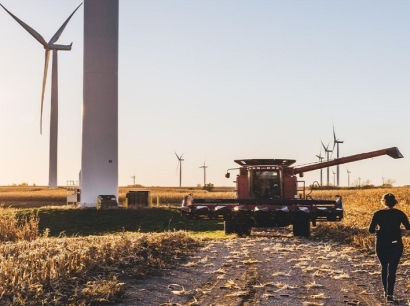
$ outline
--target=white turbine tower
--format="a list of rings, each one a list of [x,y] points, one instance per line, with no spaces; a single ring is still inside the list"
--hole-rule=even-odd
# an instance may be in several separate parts
[[[352,172],[347,169],[348,179],[348,187],[350,187],[350,173]]]
[[[57,152],[58,130],[58,64],[57,51],[61,50],[64,51],[71,51],[72,43],[69,45],[61,45],[55,44],[60,37],[66,26],[73,15],[82,4],[79,5],[67,19],[50,40],[48,44],[40,34],[10,12],[4,6],[0,4],[3,8],[9,14],[30,34],[39,42],[42,44],[45,50],[45,61],[41,100],[40,125],[40,133],[42,133],[42,125],[43,105],[46,82],[47,79],[48,65],[50,55],[50,51],[53,51],[52,72],[51,97],[50,118],[50,131],[49,166],[49,188],[53,188],[57,187]]]
[[[325,146],[321,140],[321,142],[323,147],[325,151],[327,157],[327,161],[329,161],[329,153],[333,152],[333,150],[329,150],[328,148],[330,143],[325,147]],[[329,186],[329,167],[327,167],[327,186]]]
[[[333,151],[336,145],[337,153],[337,158],[339,158],[339,144],[344,143],[344,141],[340,140],[337,139],[335,132],[334,126],[333,125],[333,130],[334,142]],[[340,178],[339,169],[339,165],[337,165],[337,185],[339,188],[340,184]]]
[[[321,167],[320,172],[320,183],[321,187],[323,185],[322,172],[323,169]],[[324,158],[325,157],[321,156],[321,149],[319,155],[316,155],[316,157],[318,157],[320,164],[323,160]]]
[[[179,166],[180,172],[179,183],[179,187],[183,186],[182,185],[182,161],[184,161],[184,159],[182,159],[183,154],[180,156],[179,157],[175,151],[174,152],[178,160],[177,171]]]
[[[82,137],[81,166],[81,195],[80,206],[85,207],[96,207],[96,201],[99,195],[108,195],[118,197],[118,90],[119,18],[119,0],[84,0],[84,37],[83,70]]]

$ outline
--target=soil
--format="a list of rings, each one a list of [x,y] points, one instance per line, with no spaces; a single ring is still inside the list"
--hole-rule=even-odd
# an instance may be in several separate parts
[[[261,232],[246,238],[238,238],[220,241],[208,242],[205,247],[189,258],[181,259],[180,265],[172,269],[161,270],[161,275],[142,280],[126,280],[126,295],[124,301],[116,306],[146,305],[165,306],[193,305],[222,306],[277,305],[300,305],[304,306],[325,305],[385,305],[380,278],[380,266],[374,253],[364,252],[350,246],[304,238],[296,238],[285,230],[281,233]],[[398,270],[395,293],[396,305],[408,305],[408,276],[410,272],[408,262],[404,257]]]

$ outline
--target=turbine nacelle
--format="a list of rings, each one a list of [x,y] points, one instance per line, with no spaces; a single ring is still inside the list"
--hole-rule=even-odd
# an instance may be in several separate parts
[[[65,45],[53,44],[49,44],[46,46],[44,46],[44,49],[48,51],[54,50],[63,51],[70,51],[72,48],[72,44],[74,43],[69,44],[71,45]]]

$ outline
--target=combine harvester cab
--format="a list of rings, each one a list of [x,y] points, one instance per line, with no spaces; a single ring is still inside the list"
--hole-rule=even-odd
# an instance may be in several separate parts
[[[315,200],[305,193],[305,186],[304,181],[298,181],[296,174],[303,178],[303,173],[323,168],[380,156],[387,155],[395,159],[403,157],[397,147],[385,149],[340,158],[325,162],[317,163],[299,167],[292,167],[296,160],[280,159],[252,159],[234,160],[240,167],[235,169],[239,170],[236,180],[236,187],[237,197],[233,199],[194,199],[190,195],[186,196],[179,210],[186,219],[212,219],[223,218],[225,234],[235,233],[241,236],[250,234],[252,228],[259,227],[284,227],[292,224],[294,236],[310,237],[310,223],[315,227],[317,221],[332,222],[340,222],[343,218],[343,207],[342,198],[338,196],[331,200]],[[228,169],[225,177],[230,178],[229,171],[234,169]]]

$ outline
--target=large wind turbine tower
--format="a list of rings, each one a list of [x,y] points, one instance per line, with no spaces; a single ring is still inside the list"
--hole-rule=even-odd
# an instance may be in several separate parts
[[[118,200],[118,35],[119,13],[119,0],[84,0],[84,43],[83,106],[82,131],[81,180],[81,206],[88,207],[95,207],[98,195],[114,195]]]

